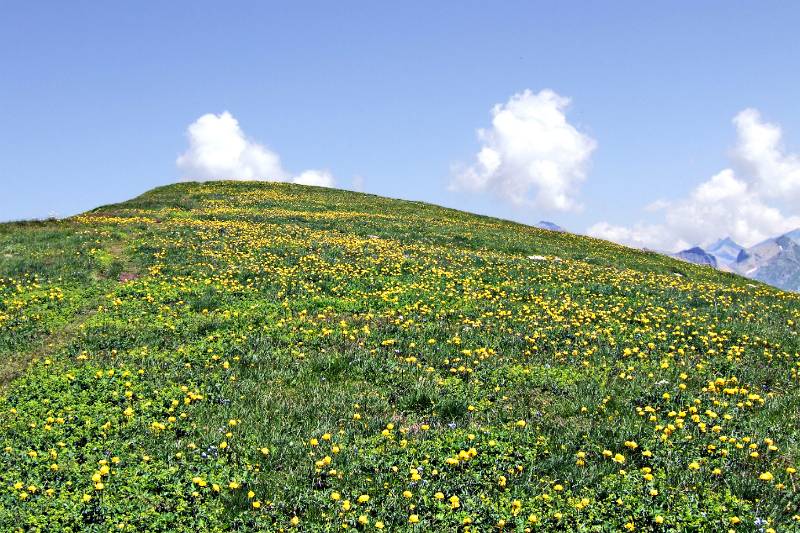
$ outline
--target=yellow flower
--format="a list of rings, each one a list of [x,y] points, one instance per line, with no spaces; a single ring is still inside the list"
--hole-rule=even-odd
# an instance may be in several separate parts
[[[294,515],[290,521],[290,522],[292,526],[298,526],[300,522],[300,521],[299,517],[295,516]]]
[[[759,479],[763,481],[767,481],[768,482],[773,480],[773,476],[771,472],[767,471],[760,474]]]
[[[516,499],[511,502],[511,510],[513,515],[516,516],[520,513],[522,507],[522,503],[520,500]]]
[[[415,524],[419,522],[420,520],[418,515],[416,514],[411,514],[408,519],[409,523]]]
[[[364,495],[359,496],[358,501],[360,503],[364,503],[368,502],[370,498],[369,495],[364,494]]]

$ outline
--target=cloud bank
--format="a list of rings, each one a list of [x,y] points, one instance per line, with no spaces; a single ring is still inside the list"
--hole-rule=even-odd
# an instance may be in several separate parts
[[[535,93],[528,90],[514,95],[504,104],[497,104],[492,109],[492,126],[487,129],[479,129],[477,135],[482,145],[473,165],[455,171],[450,186],[451,190],[459,190],[477,193],[491,192],[517,206],[529,206],[555,211],[572,211],[581,208],[576,198],[580,184],[585,178],[587,164],[597,144],[593,139],[580,132],[568,122],[565,113],[571,100],[548,89]]]
[[[306,170],[296,175],[292,175],[283,168],[278,154],[265,146],[247,137],[242,130],[236,118],[226,111],[218,115],[211,113],[201,116],[187,128],[188,149],[176,159],[176,164],[185,179],[205,181],[216,179],[276,181],[288,181],[301,184],[331,187],[336,183],[331,173],[325,170]]]
[[[787,153],[781,142],[782,132],[779,126],[765,122],[757,110],[748,108],[737,114],[732,120],[737,132],[737,142],[731,154],[732,167],[724,169],[700,184],[687,197],[674,201],[658,200],[649,206],[648,211],[663,212],[663,221],[655,224],[638,223],[629,227],[600,222],[586,230],[590,235],[633,246],[675,251],[697,244],[706,245],[720,237],[729,236],[741,244],[747,246],[800,227],[800,157]]]

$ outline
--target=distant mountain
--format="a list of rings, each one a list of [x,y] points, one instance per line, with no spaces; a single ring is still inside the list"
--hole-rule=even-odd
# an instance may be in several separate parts
[[[782,249],[777,241],[784,237],[780,237],[775,239],[768,239],[757,244],[749,248],[741,250],[734,266],[737,272],[748,277],[752,277],[761,266],[766,264],[781,253]],[[793,242],[789,239],[785,238],[786,241]]]
[[[744,276],[752,278],[785,290],[800,291],[800,244],[787,234],[773,239],[769,239],[750,248],[741,251],[734,266],[735,271]],[[791,233],[800,234],[797,230]]]
[[[702,265],[707,265],[717,268],[717,260],[715,256],[708,253],[699,246],[694,247],[671,255],[674,257],[689,262]]]
[[[718,264],[729,266],[735,264],[739,255],[739,254],[744,248],[729,237],[717,241],[706,248],[706,252],[716,258]]]
[[[547,230],[561,232],[565,232],[565,229],[552,222],[542,220],[535,224],[534,223],[534,227]]]
[[[800,244],[800,228],[798,228],[783,235],[794,241],[795,243]]]
[[[708,265],[726,271],[737,273],[743,276],[763,282],[785,290],[800,292],[800,227],[778,237],[768,239],[748,248],[743,247],[728,237],[718,240],[704,249],[698,246],[676,253],[666,254],[685,261],[702,265]]]

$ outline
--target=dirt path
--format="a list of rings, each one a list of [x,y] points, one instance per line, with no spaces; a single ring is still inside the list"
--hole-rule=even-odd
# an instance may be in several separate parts
[[[21,375],[32,364],[45,357],[55,354],[81,333],[81,328],[90,318],[96,314],[100,299],[106,291],[98,290],[96,295],[83,303],[77,311],[70,317],[66,325],[41,338],[31,342],[29,349],[20,352],[0,365],[0,395],[7,388],[8,384]],[[135,268],[133,264],[124,254],[125,249],[123,243],[114,240],[105,249],[124,265],[124,271],[120,274],[119,279],[111,281],[123,283],[138,278],[140,274]]]
[[[0,393],[2,393],[9,383],[21,375],[30,365],[47,356],[55,353],[65,346],[78,335],[82,325],[97,312],[97,301],[88,302],[74,315],[66,326],[32,343],[36,345],[28,350],[18,353],[16,357],[7,360],[4,365],[0,366]]]

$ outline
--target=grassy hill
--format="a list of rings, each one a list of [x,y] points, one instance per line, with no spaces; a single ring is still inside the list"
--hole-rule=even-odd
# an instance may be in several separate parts
[[[542,230],[420,203],[290,184],[213,182],[172,185],[65,220],[0,225],[0,530],[187,530],[588,531],[795,531],[800,528],[800,296],[714,270],[588,238]]]

